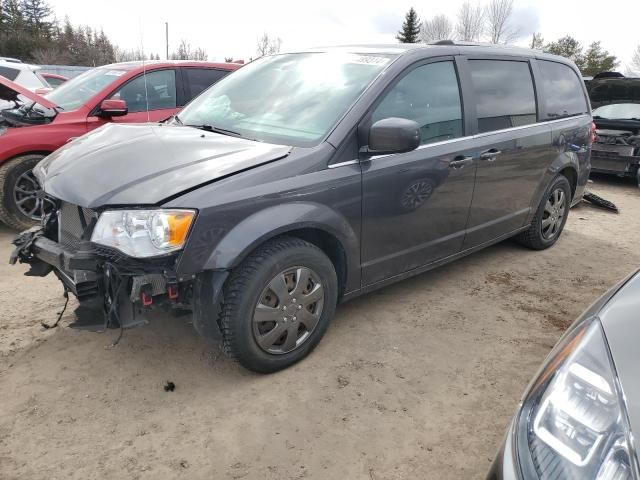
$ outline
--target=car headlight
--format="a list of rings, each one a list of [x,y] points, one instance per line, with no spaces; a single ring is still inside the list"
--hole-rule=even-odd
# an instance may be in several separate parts
[[[542,480],[561,479],[638,480],[637,460],[631,445],[631,438],[626,408],[605,337],[599,320],[595,318],[584,322],[567,335],[554,351],[539,377],[532,385],[524,401],[518,423],[516,442],[519,459],[525,478],[538,478]]]
[[[92,234],[91,241],[103,245],[115,248],[132,257],[153,257],[179,250],[183,247],[195,215],[194,210],[155,209],[151,210],[107,210],[100,215]]]

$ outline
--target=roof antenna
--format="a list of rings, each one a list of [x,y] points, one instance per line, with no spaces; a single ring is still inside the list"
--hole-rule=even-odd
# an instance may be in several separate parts
[[[150,122],[149,104],[148,97],[148,90],[146,72],[145,56],[143,38],[143,31],[142,27],[141,18],[139,18],[139,22],[140,40],[142,61],[143,73],[144,86],[145,98],[146,111],[147,115],[147,122]]]

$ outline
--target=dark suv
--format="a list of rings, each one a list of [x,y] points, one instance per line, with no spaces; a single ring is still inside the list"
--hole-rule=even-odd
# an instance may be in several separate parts
[[[55,214],[45,215],[42,225],[17,237],[14,258],[31,264],[31,275],[55,274],[80,301],[78,323],[99,322],[97,328],[126,327],[145,322],[154,307],[171,306],[190,310],[194,328],[207,337],[222,338],[226,350],[248,368],[260,372],[277,371],[303,358],[318,344],[333,317],[337,303],[436,267],[512,236],[535,250],[552,246],[563,230],[571,204],[580,200],[587,180],[593,129],[586,93],[576,66],[562,58],[522,49],[447,44],[339,47],[263,57],[228,76],[185,107],[169,124],[107,125],[76,140],[43,160],[35,169],[36,177],[57,206]]]

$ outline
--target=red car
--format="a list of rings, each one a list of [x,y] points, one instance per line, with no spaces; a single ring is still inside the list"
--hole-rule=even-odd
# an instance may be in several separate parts
[[[40,74],[49,84],[52,88],[56,88],[61,85],[67,81],[68,81],[68,78],[64,76],[56,74],[41,72],[40,73]]]
[[[30,171],[41,159],[69,141],[109,122],[155,122],[164,120],[174,114],[191,99],[241,65],[230,63],[216,63],[184,61],[150,63],[132,62],[108,65],[90,70],[70,80],[42,97],[0,76],[0,220],[14,229],[27,228],[51,207]]]

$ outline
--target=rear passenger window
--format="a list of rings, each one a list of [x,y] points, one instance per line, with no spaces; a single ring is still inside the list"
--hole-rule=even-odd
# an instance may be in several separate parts
[[[448,61],[422,65],[414,69],[401,79],[388,93],[375,110],[372,116],[373,122],[381,119],[393,117],[405,118],[416,121],[421,128],[422,144],[437,142],[463,136],[463,129],[461,105],[457,76],[453,63]]]
[[[8,79],[9,80],[14,81],[17,77],[19,73],[19,70],[7,67],[4,67],[0,66],[0,76],[2,76]]]
[[[469,60],[473,90],[475,95],[479,132],[487,132],[536,123],[536,104],[533,83],[528,63],[517,61],[485,60]]]
[[[231,72],[221,70],[193,68],[186,68],[182,70],[184,72],[187,84],[189,86],[190,96],[187,100],[190,100]]]
[[[547,119],[576,115],[586,113],[588,108],[583,89],[582,82],[572,68],[562,64],[548,61],[538,61],[542,77],[547,108]]]

